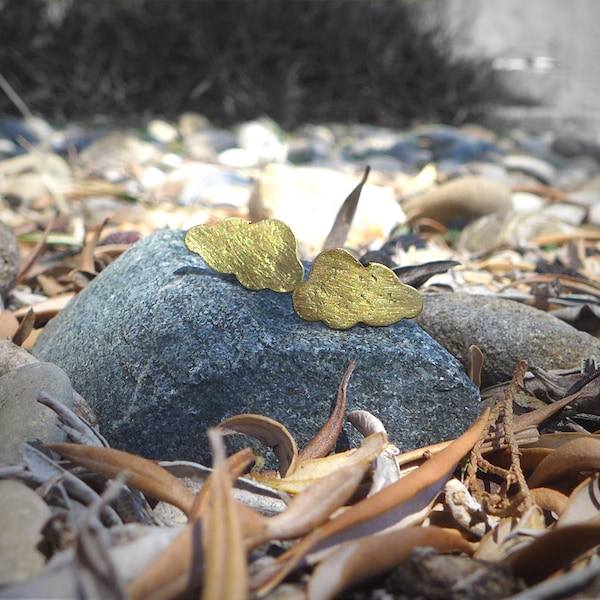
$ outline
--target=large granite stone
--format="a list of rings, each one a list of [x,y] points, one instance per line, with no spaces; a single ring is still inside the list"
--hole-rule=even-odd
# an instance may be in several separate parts
[[[359,326],[347,331],[333,331],[322,324],[305,322],[294,313],[290,294],[247,291],[234,278],[209,270],[198,255],[188,252],[183,243],[184,231],[168,231],[155,233],[137,244],[108,267],[44,328],[33,351],[37,357],[58,364],[68,373],[75,389],[81,393],[96,411],[101,430],[113,446],[157,458],[209,460],[205,430],[228,416],[244,412],[260,413],[282,421],[303,446],[327,419],[341,377],[351,359],[359,363],[348,386],[348,409],[368,409],[382,419],[393,441],[404,450],[458,436],[479,413],[479,395],[458,361],[410,320],[386,328]]]

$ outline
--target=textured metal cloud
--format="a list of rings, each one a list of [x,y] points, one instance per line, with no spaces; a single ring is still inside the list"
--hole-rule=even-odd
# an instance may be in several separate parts
[[[234,274],[242,285],[252,290],[270,289],[277,292],[290,292],[303,280],[304,268],[298,257],[296,237],[284,222],[273,219],[268,219],[254,223],[238,218],[228,218],[214,225],[199,225],[188,230],[185,237],[185,245],[191,251],[199,254],[207,265],[214,270],[223,273]]]
[[[345,250],[337,248],[323,252],[316,257],[308,280],[295,288],[293,295],[294,308],[298,315],[309,321],[322,321],[331,328],[340,329],[348,329],[360,322],[373,326],[382,326],[394,324],[403,318],[414,318],[422,311],[422,299],[417,290],[400,282],[395,274],[385,266],[375,263],[364,266]]]

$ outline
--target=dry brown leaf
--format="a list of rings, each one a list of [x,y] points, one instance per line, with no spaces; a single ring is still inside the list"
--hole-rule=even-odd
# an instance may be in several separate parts
[[[336,401],[334,408],[326,422],[320,430],[299,454],[298,459],[299,461],[326,456],[334,446],[339,436],[343,426],[346,406],[346,392],[349,379],[356,366],[356,362],[352,361],[347,368],[338,389]]]
[[[551,404],[520,415],[514,418],[513,422],[515,431],[520,431],[535,427],[566,406],[571,402],[579,398],[585,394],[584,390],[579,390],[579,391]]]
[[[364,538],[343,544],[337,551],[316,568],[308,584],[307,596],[309,600],[326,600],[334,598],[340,591],[354,584],[390,570],[395,566],[407,559],[415,547],[432,547],[441,552],[457,552],[472,553],[472,546],[457,533],[436,527],[430,527],[402,529]]]
[[[540,435],[538,440],[529,447],[541,448],[557,449],[568,442],[578,439],[591,437],[593,434],[580,432],[557,432]]]
[[[344,246],[347,237],[350,230],[362,190],[367,180],[371,168],[368,165],[365,169],[362,179],[345,200],[337,213],[334,223],[322,247],[322,251],[333,248],[339,248]]]
[[[364,444],[353,454],[352,461],[338,466],[326,475],[318,478],[300,494],[291,500],[288,507],[283,513],[263,520],[263,528],[252,531],[244,519],[244,529],[247,543],[251,548],[270,539],[292,539],[307,534],[326,520],[334,511],[345,503],[353,494],[362,480],[370,464],[382,450],[385,444],[383,434],[376,434],[366,439]]]
[[[38,259],[42,253],[47,239],[56,223],[58,216],[54,216],[49,222],[39,240],[29,254],[22,260],[16,280],[15,285],[23,280],[33,265]]]
[[[481,540],[475,551],[475,558],[492,562],[499,562],[505,560],[509,555],[526,546],[534,539],[546,530],[545,516],[541,508],[533,504],[521,517],[506,517],[501,519],[494,529],[490,530]]]
[[[539,487],[530,490],[533,503],[543,510],[551,511],[560,517],[563,513],[569,500],[567,496],[556,490],[549,488]]]
[[[112,448],[65,443],[47,444],[46,447],[73,462],[112,479],[121,472],[126,472],[127,483],[156,499],[168,502],[181,509],[184,513],[189,514],[194,501],[194,495],[182,482],[167,471],[150,460]]]
[[[297,445],[294,438],[284,425],[271,418],[256,414],[241,414],[228,418],[216,427],[225,435],[236,433],[247,435],[257,439],[272,448],[278,460],[280,473],[283,478],[295,471],[298,455]]]
[[[467,373],[469,377],[477,387],[481,388],[481,376],[484,360],[484,356],[480,348],[475,345],[471,345],[467,351]]]
[[[202,600],[227,600],[247,598],[249,589],[245,547],[243,541],[242,530],[232,493],[232,488],[229,471],[227,466],[221,433],[212,428],[208,433],[213,459],[213,472],[211,476],[211,483],[206,499],[206,505],[202,518],[202,542],[205,559],[202,596]]]
[[[231,481],[234,482],[246,469],[254,459],[253,451],[249,448],[245,448],[227,458],[227,465]],[[202,514],[205,496],[211,485],[209,477],[199,491],[196,496],[188,517],[191,520],[198,517]]]
[[[352,449],[348,451],[334,454],[326,457],[298,462],[296,470],[290,475],[284,478],[273,477],[259,473],[252,473],[253,478],[264,484],[291,494],[297,494],[320,479],[343,467],[361,464],[366,460],[372,461],[384,450],[387,444],[387,439],[383,431],[372,435],[365,439],[359,448]]]
[[[161,554],[137,577],[128,584],[126,589],[128,600],[168,600],[177,597],[189,588],[198,586],[200,584],[203,561],[201,542],[201,523],[198,519],[189,523],[185,528]]]
[[[523,548],[510,555],[503,563],[512,569],[517,576],[522,578],[530,585],[534,585],[560,570],[589,550],[600,544],[600,515],[584,523],[569,525],[551,530],[535,539]]]
[[[564,477],[576,478],[582,470],[600,470],[600,439],[589,436],[567,442],[543,460],[540,463],[528,479],[528,486],[533,487],[538,487],[544,483]]]
[[[469,452],[485,430],[490,410],[486,410],[473,426],[441,452],[403,478],[374,495],[359,502],[338,517],[317,528],[294,547],[279,558],[278,563],[267,573],[255,579],[254,587],[260,595],[265,595],[275,587],[302,559],[318,545],[319,551],[353,539],[375,534],[393,525],[406,527],[425,517],[427,508],[440,491],[459,461]]]
[[[520,461],[521,469],[528,472],[533,471],[539,464],[539,463],[555,451],[549,448],[525,447],[519,447],[520,457]],[[492,464],[503,469],[509,469],[512,462],[511,452],[504,448],[501,450],[495,451],[486,455],[486,459]]]
[[[586,521],[598,515],[600,503],[600,475],[588,478],[575,488],[569,497],[565,507],[557,523],[557,527],[560,527]]]
[[[43,273],[39,273],[36,277],[37,282],[40,286],[44,294],[49,297],[55,296],[66,292],[68,289],[66,286],[58,282],[55,277],[50,276]]]
[[[25,341],[29,336],[33,330],[35,322],[35,316],[33,310],[31,307],[19,325],[17,331],[13,334],[12,339],[13,343],[18,346],[22,346]]]

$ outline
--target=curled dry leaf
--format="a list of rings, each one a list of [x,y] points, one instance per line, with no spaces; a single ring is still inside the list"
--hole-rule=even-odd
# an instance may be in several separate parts
[[[531,506],[520,518],[514,517],[506,517],[500,520],[495,528],[489,531],[481,540],[475,552],[475,558],[493,562],[498,562],[503,560],[513,552],[528,545],[531,541],[539,536],[546,528],[545,518],[542,509],[536,506]]]
[[[366,460],[372,462],[385,448],[387,443],[385,435],[381,433],[377,433],[370,436],[364,440],[360,447],[326,457],[299,462],[295,471],[287,477],[283,478],[272,477],[258,473],[251,473],[254,479],[271,487],[292,494],[297,494],[320,479],[343,467],[361,464]]]
[[[426,462],[422,466],[380,492],[356,504],[340,516],[324,525],[321,532],[322,541],[328,540],[327,547],[336,543],[336,534],[342,534],[342,538],[354,538],[373,534],[393,525],[397,526],[401,524],[407,526],[423,518],[422,512],[438,494],[457,464],[471,449],[484,429],[487,422],[488,410],[474,425],[443,451]]]
[[[325,424],[307,445],[299,454],[299,460],[303,460],[322,457],[327,455],[334,446],[339,436],[343,426],[346,406],[346,393],[347,387],[350,377],[356,366],[356,362],[352,361],[347,368],[338,389],[336,401],[334,408]]]
[[[560,527],[586,521],[598,515],[598,509],[600,505],[600,476],[596,475],[583,481],[580,485],[575,488],[568,499],[556,526]]]
[[[364,410],[354,410],[347,415],[347,419],[357,430],[360,434],[366,437],[374,433],[381,432],[386,433],[387,438],[387,434],[385,428],[380,420],[369,412]]]
[[[437,497],[445,482],[461,459],[468,453],[485,430],[490,410],[486,410],[473,426],[440,453],[406,476],[378,493],[359,502],[340,515],[317,528],[294,547],[280,557],[276,565],[266,573],[256,577],[253,583],[253,589],[262,596],[268,593],[291,572],[308,553],[317,551],[328,550],[341,543],[380,532],[392,526],[406,527],[423,519],[427,512],[432,501]]]
[[[533,503],[543,510],[546,510],[552,512],[558,516],[562,515],[569,500],[569,499],[566,495],[551,488],[538,487],[530,490]]]
[[[299,495],[292,499],[286,511],[269,519],[263,519],[263,528],[252,533],[250,526],[244,527],[248,546],[253,547],[270,539],[292,539],[308,533],[325,521],[334,511],[345,503],[353,495],[364,476],[370,464],[381,451],[385,443],[382,434],[375,434],[365,440],[362,446],[353,453],[351,461],[341,464],[327,474],[319,477]]]
[[[396,530],[374,536],[367,537],[343,544],[338,550],[316,568],[309,582],[307,595],[309,600],[327,600],[333,598],[342,590],[354,584],[389,570],[409,557],[415,547],[431,547],[443,552],[463,552],[471,555],[472,549],[470,544],[455,532],[431,526],[422,528],[418,527]]]
[[[256,414],[242,414],[231,417],[220,423],[217,427],[225,436],[234,433],[244,434],[257,439],[272,448],[278,460],[280,475],[284,477],[294,472],[298,456],[298,449],[294,438],[284,425],[271,418]]]
[[[600,544],[600,515],[583,523],[568,525],[551,530],[535,539],[530,543],[507,558],[503,563],[512,568],[516,575],[524,579],[529,586],[541,581],[565,567],[583,554]]]
[[[566,443],[541,461],[528,480],[528,486],[537,487],[547,482],[563,477],[577,477],[580,471],[587,470],[600,470],[600,440],[591,436],[587,436]]]
[[[369,496],[373,495],[399,479],[401,475],[400,467],[396,459],[399,452],[397,448],[392,444],[388,444],[381,454],[378,455],[375,461],[372,477],[372,484],[368,494]],[[382,432],[387,437],[387,433],[381,421],[376,417],[367,411],[361,410],[355,410],[348,414],[347,420],[364,436],[372,434],[376,432]]]
[[[444,493],[446,501],[452,515],[459,526],[473,534],[476,538],[481,538],[491,527],[489,519],[480,503],[473,498],[464,484],[454,477],[448,481],[444,487]]]
[[[181,509],[184,513],[189,514],[194,501],[194,496],[182,482],[167,471],[150,460],[115,449],[95,446],[85,446],[77,444],[61,443],[47,445],[46,447],[73,462],[110,478],[115,478],[121,471],[126,473],[127,483],[154,498],[168,502]]]

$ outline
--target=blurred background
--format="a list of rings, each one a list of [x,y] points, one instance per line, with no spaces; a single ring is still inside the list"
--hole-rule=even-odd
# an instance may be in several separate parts
[[[600,95],[600,4],[595,0],[494,0],[445,0],[360,2],[292,1],[127,1],[111,2],[6,0],[0,3],[0,73],[35,115],[54,120],[88,119],[102,114],[116,122],[135,122],[157,116],[171,119],[185,111],[200,112],[216,124],[226,126],[266,114],[288,130],[307,122],[355,122],[403,128],[427,121],[457,125],[472,121],[495,126],[499,120],[530,120],[535,125],[589,133],[598,132],[598,99]],[[0,116],[18,116],[20,111],[5,93],[0,93]]]

